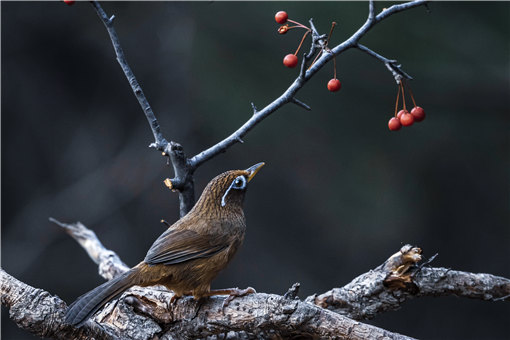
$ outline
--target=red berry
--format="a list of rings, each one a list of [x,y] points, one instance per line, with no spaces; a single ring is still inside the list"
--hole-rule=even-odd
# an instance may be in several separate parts
[[[410,113],[406,110],[400,110],[397,114],[397,118],[400,120],[403,114],[406,113]]]
[[[298,63],[298,59],[296,55],[293,54],[289,54],[285,56],[283,60],[283,64],[287,67],[292,68],[296,67]]]
[[[388,125],[389,129],[392,131],[396,131],[400,129],[402,125],[401,124],[398,118],[393,117],[389,120]]]
[[[341,82],[337,79],[332,79],[328,82],[327,86],[328,90],[332,92],[335,92],[340,90],[341,88]]]
[[[284,11],[280,11],[276,13],[275,17],[275,21],[280,24],[284,24],[287,20],[288,18],[288,14]]]
[[[73,5],[75,2],[75,0],[64,0],[62,1],[68,5]]]
[[[415,121],[420,122],[424,120],[425,118],[425,113],[424,109],[418,106],[416,106],[411,110],[411,114],[414,118]]]
[[[401,124],[404,126],[411,126],[414,122],[414,116],[409,113],[403,113],[400,119]]]

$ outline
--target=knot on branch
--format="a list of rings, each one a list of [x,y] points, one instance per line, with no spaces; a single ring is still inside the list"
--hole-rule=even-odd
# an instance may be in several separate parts
[[[159,139],[149,145],[150,148],[153,148],[162,152],[164,156],[167,155],[166,148],[167,150],[168,144],[169,144],[167,140],[163,138]]]
[[[407,244],[401,248],[398,252],[391,256],[383,265],[384,270],[388,273],[383,282],[384,286],[391,289],[403,289],[418,290],[417,286],[412,282],[415,270],[412,270],[418,268],[415,264],[422,260],[421,249]]]

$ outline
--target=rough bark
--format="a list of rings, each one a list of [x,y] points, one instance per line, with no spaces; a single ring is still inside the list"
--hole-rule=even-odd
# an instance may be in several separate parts
[[[421,259],[421,249],[406,245],[379,267],[359,276],[348,284],[340,288],[334,288],[322,294],[309,296],[306,301],[331,310],[356,320],[365,320],[374,318],[377,314],[400,309],[403,303],[411,299],[424,296],[452,296],[464,297],[489,301],[502,301],[510,298],[510,279],[487,274],[472,273],[441,268],[435,268],[417,264]]]
[[[272,294],[258,293],[235,299],[223,309],[224,297],[218,296],[197,301],[190,297],[179,298],[173,305],[169,303],[173,293],[164,287],[134,287],[125,292],[119,299],[108,304],[81,328],[77,329],[63,323],[66,304],[60,299],[43,290],[31,287],[15,279],[4,271],[0,271],[2,304],[9,308],[11,318],[21,327],[39,336],[60,339],[91,339],[136,339],[225,338],[266,338],[273,339],[293,337],[347,339],[411,339],[407,337],[356,321],[371,318],[380,313],[400,308],[402,303],[414,297],[452,295],[492,301],[504,300],[510,298],[510,280],[488,274],[478,274],[427,267],[430,261],[421,264],[421,249],[407,245],[380,266],[358,277],[342,288],[335,288],[321,295],[314,295],[301,302],[298,297],[299,284],[295,284],[284,296]],[[66,224],[53,220],[76,239],[98,265],[102,276],[108,280],[128,269],[114,252],[105,248],[94,233],[80,223]]]

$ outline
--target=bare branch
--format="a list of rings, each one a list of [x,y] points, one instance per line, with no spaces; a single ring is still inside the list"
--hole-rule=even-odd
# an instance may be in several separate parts
[[[114,15],[110,19],[97,1],[92,1],[91,3],[105,26],[112,42],[118,61],[137,99],[145,114],[150,126],[156,142],[150,144],[149,146],[161,151],[164,155],[169,157],[173,166],[175,176],[172,181],[173,185],[173,189],[179,191],[180,211],[180,217],[184,216],[193,206],[195,202],[193,174],[195,168],[190,165],[181,145],[177,143],[167,141],[162,135],[159,124],[152,109],[132,71],[127,62],[117,34],[113,24]]]
[[[329,61],[335,56],[339,55],[349,48],[356,47],[360,39],[370,31],[376,24],[392,15],[402,11],[424,5],[426,6],[427,0],[414,0],[416,1],[411,1],[401,4],[392,6],[386,9],[374,18],[371,17],[370,13],[371,9],[370,8],[371,4],[369,2],[369,15],[365,23],[349,38],[340,44],[331,49],[331,53],[323,54],[317,61],[308,71],[306,74],[306,81],[316,73]]]
[[[373,21],[374,19],[375,13],[375,9],[374,2],[375,1],[371,0],[369,2],[369,10],[368,21]]]
[[[411,80],[413,78],[401,69],[401,65],[397,63],[397,60],[392,60],[388,59],[377,53],[373,51],[367,47],[361,44],[356,44],[355,47],[362,51],[379,60],[383,62],[384,64],[392,74],[395,80],[398,85],[403,78]]]
[[[107,30],[111,40],[117,57],[117,60],[121,67],[141,107],[145,114],[150,126],[156,142],[150,145],[150,146],[162,151],[166,152],[168,142],[166,141],[161,132],[159,124],[150,105],[143,92],[142,89],[127,62],[117,34],[113,24],[114,15],[110,19],[97,1],[91,1],[92,4],[98,15],[101,19]]]
[[[391,7],[384,9],[381,13],[377,15],[375,19],[375,23],[377,23],[396,13],[410,9],[415,7],[422,6],[422,5],[426,6],[428,1],[426,0],[416,0],[414,1],[410,1],[405,3],[393,5]]]
[[[80,222],[78,222],[71,224],[63,223],[53,218],[49,218],[50,221],[60,226],[81,245],[90,257],[99,266],[99,274],[105,279],[109,280],[129,270],[129,268],[118,256],[115,252],[105,248],[94,232]]]
[[[182,146],[176,143],[170,143],[163,137],[157,120],[141,88],[128,65],[115,30],[113,26],[113,15],[110,19],[96,0],[92,2],[94,8],[106,27],[109,34],[119,62],[150,124],[155,140],[150,146],[162,151],[164,155],[170,156],[176,177],[170,180],[173,190],[179,191],[180,207],[180,216],[184,216],[193,206],[195,201],[193,176],[194,172],[200,165],[221,153],[237,143],[242,143],[242,139],[245,135],[265,118],[284,105],[291,102],[308,109],[307,105],[295,99],[295,95],[312,76],[330,60],[347,49],[356,46],[360,38],[364,35],[378,22],[395,13],[424,4],[425,0],[418,0],[398,5],[392,6],[374,18],[374,3],[370,0],[369,7],[369,17],[363,26],[350,38],[334,48],[330,53],[325,53],[307,70],[308,62],[318,50],[322,50],[326,42],[326,35],[319,35],[310,18],[310,24],[312,36],[312,41],[309,53],[304,55],[299,75],[286,91],[263,109],[259,111],[252,105],[254,114],[236,131],[226,138],[189,159],[185,155]],[[388,62],[387,67],[391,70],[399,73],[399,67]]]
[[[238,138],[243,137],[252,129],[265,118],[278,109],[292,100],[296,94],[304,85],[316,73],[331,59],[348,49],[355,46],[362,37],[377,23],[393,14],[425,4],[426,0],[418,0],[402,4],[392,6],[374,18],[369,17],[363,26],[347,40],[333,48],[330,53],[324,53],[304,74],[300,74],[284,93],[268,105],[263,109],[259,111],[257,115],[253,116],[236,131],[226,138],[216,144],[194,156],[190,160],[192,167],[196,168],[206,161],[225,151],[230,147],[236,143]],[[312,34],[312,41],[311,52],[316,50],[318,41],[321,48],[320,41],[327,36],[318,34],[310,19]],[[304,63],[301,68],[303,71]]]
[[[443,268],[429,268],[417,264],[421,259],[421,249],[406,244],[400,251],[393,255],[381,266],[357,277],[353,281],[341,288],[335,288],[323,294],[310,296],[305,300],[357,320],[370,319],[383,312],[400,309],[404,302],[413,298],[425,296],[448,296],[450,295],[492,301],[507,299],[510,294],[510,279],[487,274],[478,274],[451,270]]]
[[[301,101],[294,97],[292,97],[291,100],[291,102],[309,111],[311,110],[311,107],[305,103]]]

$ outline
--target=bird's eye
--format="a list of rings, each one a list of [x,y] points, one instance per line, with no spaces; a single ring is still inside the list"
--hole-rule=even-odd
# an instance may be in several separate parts
[[[232,188],[237,189],[244,189],[246,186],[246,180],[244,176],[239,176],[233,181],[232,186]]]

